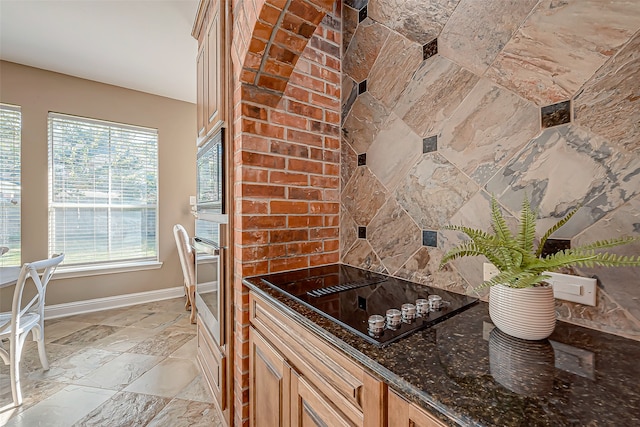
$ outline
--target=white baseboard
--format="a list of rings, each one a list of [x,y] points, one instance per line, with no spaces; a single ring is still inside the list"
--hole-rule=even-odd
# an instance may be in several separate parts
[[[92,312],[123,307],[144,303],[152,302],[184,296],[184,286],[144,292],[134,293],[67,303],[45,306],[45,319],[51,319]]]

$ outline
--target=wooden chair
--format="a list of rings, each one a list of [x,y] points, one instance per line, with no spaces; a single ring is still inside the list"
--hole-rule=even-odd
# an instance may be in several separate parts
[[[64,253],[48,259],[24,264],[21,269],[15,287],[12,304],[12,312],[0,313],[0,339],[9,338],[9,351],[0,344],[0,356],[6,364],[10,365],[10,379],[12,390],[13,404],[19,407],[22,403],[19,368],[23,347],[27,337],[30,331],[34,341],[37,341],[40,360],[44,370],[48,370],[49,366],[45,350],[44,331],[44,315],[45,297],[47,286],[56,268],[64,260]],[[37,290],[36,294],[27,304],[23,303],[23,292],[30,277]]]
[[[185,293],[187,297],[187,300],[185,304],[185,309],[191,309],[190,319],[191,323],[196,323],[195,296],[195,288],[196,284],[195,273],[195,253],[193,248],[189,243],[189,238],[187,233],[183,226],[179,224],[175,224],[173,230],[184,278]]]

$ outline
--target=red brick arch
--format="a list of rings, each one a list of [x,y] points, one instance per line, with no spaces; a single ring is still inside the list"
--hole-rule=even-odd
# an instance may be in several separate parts
[[[233,86],[234,278],[234,426],[249,425],[249,304],[248,291],[241,281],[243,277],[339,262],[339,189],[340,183],[341,3],[335,0],[236,0],[233,4],[233,32],[232,36]]]
[[[238,15],[235,20],[237,25],[234,40],[237,79],[243,83],[269,90],[281,95],[284,91],[298,59],[326,13],[333,10],[335,0],[259,0],[254,2],[246,1],[238,5]]]

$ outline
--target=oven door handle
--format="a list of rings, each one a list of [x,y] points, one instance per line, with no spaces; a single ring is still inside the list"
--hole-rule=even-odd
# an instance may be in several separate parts
[[[218,256],[221,250],[221,246],[215,242],[210,240],[204,239],[198,237],[194,237],[194,248],[198,251],[204,252],[208,254]]]

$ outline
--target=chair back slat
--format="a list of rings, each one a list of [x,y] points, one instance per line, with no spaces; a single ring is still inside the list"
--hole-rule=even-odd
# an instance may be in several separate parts
[[[189,237],[186,231],[182,225],[176,224],[173,229],[180,261],[185,283],[188,286],[195,286],[195,254],[193,249],[189,242]]]
[[[64,260],[64,254],[60,254],[48,259],[24,264],[20,271],[14,292],[12,306],[12,316],[11,327],[13,331],[17,333],[20,325],[20,319],[26,314],[30,312],[36,312],[39,316],[44,316],[44,309],[46,290],[48,284],[56,268]],[[35,286],[37,291],[36,295],[26,304],[22,303],[25,287],[30,277]]]

